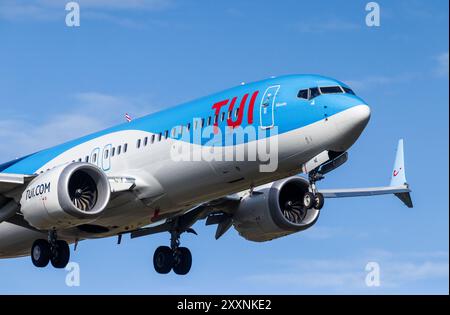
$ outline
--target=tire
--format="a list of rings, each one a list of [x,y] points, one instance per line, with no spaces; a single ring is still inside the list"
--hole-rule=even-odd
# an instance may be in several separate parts
[[[70,259],[70,250],[69,246],[66,241],[58,240],[56,243],[56,255],[51,258],[51,262],[53,267],[56,268],[61,269],[66,267]]]
[[[47,241],[42,239],[37,239],[33,244],[31,250],[31,257],[33,265],[37,267],[42,268],[47,266],[50,260],[51,254],[50,246],[48,242]]]
[[[173,252],[170,247],[166,246],[161,246],[156,249],[153,257],[153,261],[154,267],[156,271],[157,272],[161,274],[165,274],[169,273],[172,269],[174,262]]]
[[[178,249],[178,254],[177,252],[178,257],[177,261],[173,267],[173,270],[176,274],[181,275],[186,275],[190,271],[192,264],[192,257],[191,253],[189,249],[185,247],[181,247],[179,248]]]
[[[311,192],[307,192],[304,194],[303,201],[303,206],[306,208],[304,209],[309,209],[313,208],[314,204],[314,196]]]
[[[324,205],[324,198],[323,194],[319,193],[317,193],[314,200],[314,208],[318,210],[322,209]]]

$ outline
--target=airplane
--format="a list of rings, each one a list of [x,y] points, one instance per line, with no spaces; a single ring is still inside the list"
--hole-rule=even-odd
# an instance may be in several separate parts
[[[320,190],[317,182],[347,161],[349,148],[356,142],[370,120],[370,107],[346,83],[319,75],[298,74],[275,77],[252,83],[243,83],[233,88],[133,120],[127,115],[128,122],[14,160],[0,165],[0,258],[31,256],[32,264],[41,268],[50,264],[55,268],[65,268],[70,259],[69,244],[74,244],[74,251],[80,241],[115,236],[119,245],[124,234],[134,238],[165,232],[170,233],[170,246],[160,246],[154,251],[153,264],[157,273],[166,274],[172,271],[179,275],[186,275],[192,267],[192,253],[179,242],[183,233],[196,233],[192,226],[198,221],[217,226],[215,238],[219,239],[233,226],[246,241],[265,242],[308,229],[317,222],[325,199],[393,194],[408,207],[413,207],[405,172],[403,140],[399,141],[390,184],[385,187]]]

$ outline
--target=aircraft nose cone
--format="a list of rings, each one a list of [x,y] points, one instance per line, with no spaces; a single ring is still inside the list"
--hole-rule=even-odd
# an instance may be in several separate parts
[[[336,121],[336,127],[338,131],[338,136],[339,140],[337,141],[335,151],[345,151],[349,149],[356,141],[359,137],[368,123],[370,119],[371,113],[370,108],[367,104],[362,104],[350,108],[344,111]]]
[[[356,116],[358,116],[356,119],[357,121],[358,119],[360,124],[364,124],[364,128],[365,127],[370,119],[371,113],[370,107],[367,105],[360,105],[356,107]]]
[[[344,132],[350,134],[354,134],[359,136],[363,130],[366,126],[370,119],[371,113],[369,106],[365,104],[359,105],[353,107],[349,109],[344,112],[344,121],[338,124],[338,128]]]

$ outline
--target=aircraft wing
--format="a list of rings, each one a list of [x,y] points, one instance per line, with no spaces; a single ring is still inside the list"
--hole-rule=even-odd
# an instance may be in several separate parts
[[[231,214],[239,204],[241,200],[241,194],[234,194],[206,202],[201,204],[185,212],[166,219],[164,223],[154,225],[138,229],[130,232],[131,238],[135,238],[163,232],[167,232],[176,229],[180,231],[196,234],[192,227],[198,220],[206,219],[206,225],[210,225],[217,224],[217,228],[215,236],[216,239],[220,238],[232,226],[232,216]]]
[[[19,212],[21,206],[14,200],[20,198],[19,196],[26,187],[37,175],[12,174],[0,173],[0,222],[7,221],[11,223],[32,229],[23,218]],[[131,190],[135,187],[135,179],[128,177],[119,177],[109,177],[109,179],[112,195],[112,199],[120,193]]]
[[[17,189],[26,185],[35,177],[34,175],[12,174],[0,173],[0,223],[14,216],[20,207],[9,195],[9,193]]]
[[[394,168],[391,177],[391,181],[389,186],[368,188],[338,189],[325,189],[320,191],[324,196],[326,198],[358,197],[365,196],[372,196],[389,194],[393,194],[403,201],[407,207],[412,208],[413,206],[412,200],[410,194],[411,190],[407,182],[404,161],[404,148],[403,139],[401,139],[398,144]]]
[[[35,175],[11,174],[4,173],[0,173],[0,195],[4,194],[27,184],[37,176]],[[116,193],[133,189],[135,185],[135,179],[130,177],[123,177],[116,176],[112,177],[108,177],[110,184],[112,193]]]
[[[34,175],[12,174],[0,173],[0,194],[4,194],[29,182],[36,176]]]

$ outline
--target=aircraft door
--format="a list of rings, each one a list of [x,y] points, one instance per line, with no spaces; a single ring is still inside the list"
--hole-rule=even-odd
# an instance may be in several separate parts
[[[275,102],[280,86],[276,85],[277,86],[272,86],[267,89],[264,94],[261,101],[260,110],[260,124],[262,129],[268,129],[273,127],[275,123]]]

